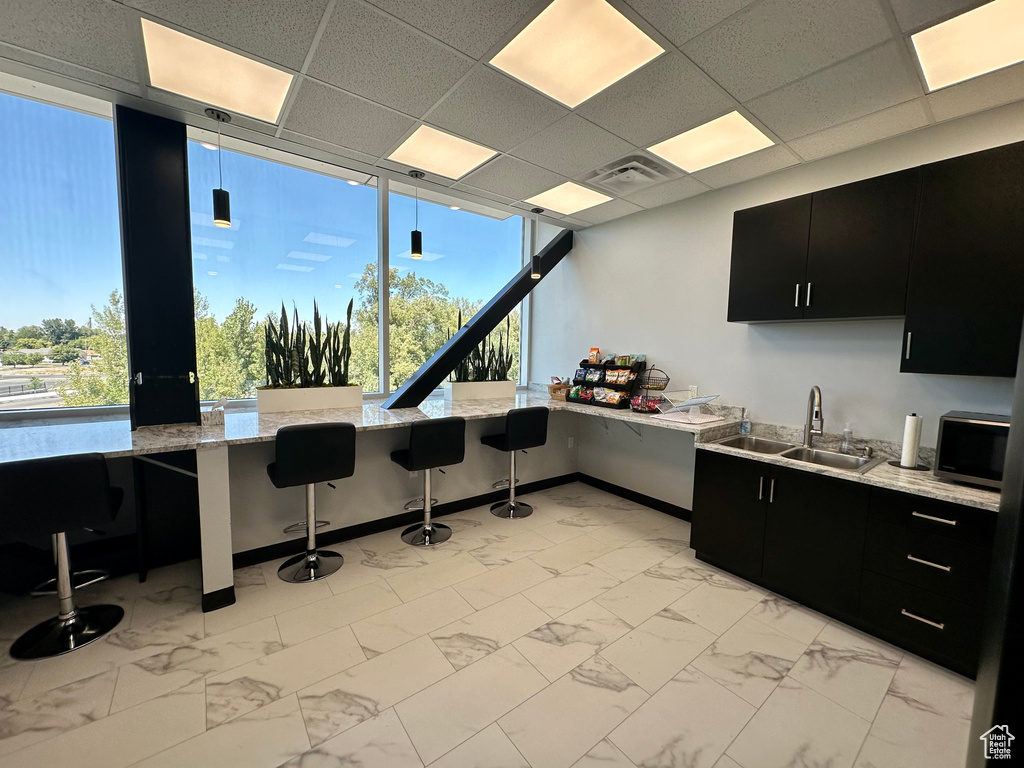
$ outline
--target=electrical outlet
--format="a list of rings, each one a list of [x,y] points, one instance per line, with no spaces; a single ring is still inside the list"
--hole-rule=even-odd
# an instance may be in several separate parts
[[[575,438],[571,436],[568,439],[568,446],[570,449],[575,447]]]

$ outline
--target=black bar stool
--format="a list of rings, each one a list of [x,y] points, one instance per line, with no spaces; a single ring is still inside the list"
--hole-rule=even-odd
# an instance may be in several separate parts
[[[409,448],[391,453],[391,460],[409,471],[422,471],[424,480],[423,497],[405,505],[405,509],[422,509],[424,513],[424,522],[407,528],[402,535],[403,541],[414,546],[432,546],[448,540],[451,536],[451,530],[447,525],[432,523],[431,518],[432,505],[437,501],[431,498],[431,469],[460,463],[464,460],[465,446],[465,419],[460,417],[439,418],[412,422]]]
[[[493,488],[509,487],[509,499],[491,506],[491,513],[496,516],[508,519],[517,519],[529,516],[533,511],[532,506],[515,500],[516,472],[516,451],[542,446],[546,441],[549,410],[544,407],[512,409],[507,413],[504,433],[481,437],[482,443],[498,450],[508,452],[510,456],[510,471],[508,480],[495,483]]]
[[[317,550],[315,536],[317,527],[330,525],[329,521],[317,521],[315,509],[315,484],[348,477],[354,475],[356,429],[352,423],[324,423],[287,426],[277,430],[275,446],[275,462],[267,466],[267,473],[275,487],[282,488],[302,485],[306,486],[306,521],[286,527],[283,532],[290,533],[305,530],[307,539],[306,552],[288,559],[279,567],[278,574],[282,580],[294,583],[309,582],[324,578],[336,572],[343,565],[343,555],[332,551]]]
[[[111,487],[106,462],[102,454],[92,453],[0,464],[0,503],[4,511],[2,524],[4,538],[23,538],[47,534],[52,536],[57,576],[36,588],[32,595],[56,594],[59,601],[59,615],[37,625],[20,636],[11,646],[10,655],[17,659],[48,658],[69,652],[95,641],[115,628],[125,612],[119,605],[100,605],[77,607],[74,601],[75,590],[108,578],[105,572],[95,570],[71,573],[66,531],[74,529],[94,529],[109,522],[116,516],[124,497],[123,489]],[[54,590],[45,588],[54,583]]]

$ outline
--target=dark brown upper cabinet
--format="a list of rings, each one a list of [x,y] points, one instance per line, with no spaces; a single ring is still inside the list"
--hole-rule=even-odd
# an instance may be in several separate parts
[[[728,319],[732,322],[776,322],[780,321],[898,317],[904,315],[908,272],[913,240],[920,170],[912,169],[735,212]]]
[[[802,293],[806,275],[807,251],[811,214],[811,194],[737,211],[734,215],[728,318],[729,322],[760,322],[797,320],[803,317]]]
[[[912,257],[903,342],[901,370],[905,372],[1014,377],[1024,314],[1024,143],[1018,143],[923,166],[918,231]]]
[[[831,319],[904,316],[908,276],[913,242],[920,170],[912,169],[813,193],[803,319]]]

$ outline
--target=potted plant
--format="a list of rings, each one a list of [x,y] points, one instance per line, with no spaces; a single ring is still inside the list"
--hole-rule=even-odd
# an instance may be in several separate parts
[[[362,407],[362,387],[349,382],[349,363],[351,355],[350,334],[353,303],[350,299],[345,322],[331,323],[321,317],[315,301],[312,324],[301,322],[296,308],[290,323],[283,303],[279,320],[268,317],[265,324],[265,358],[267,385],[257,388],[258,411],[263,413],[302,410]]]
[[[507,380],[515,357],[511,345],[510,321],[506,318],[506,328],[504,334],[499,331],[497,344],[485,337],[477,347],[455,367],[449,381],[444,383],[445,398],[453,401],[502,398],[514,398],[516,390],[516,382]],[[459,316],[459,328],[463,324],[460,311]]]

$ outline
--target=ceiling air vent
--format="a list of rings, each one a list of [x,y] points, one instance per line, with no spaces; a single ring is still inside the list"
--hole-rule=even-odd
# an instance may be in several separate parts
[[[644,155],[631,155],[597,169],[580,179],[590,185],[620,197],[632,194],[640,190],[682,175],[680,171],[670,166],[662,164]]]

